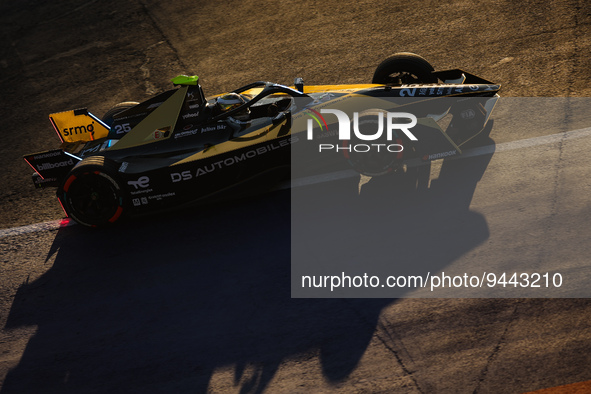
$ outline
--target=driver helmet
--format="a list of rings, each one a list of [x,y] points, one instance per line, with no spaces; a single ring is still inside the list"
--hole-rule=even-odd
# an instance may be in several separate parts
[[[228,93],[221,96],[216,99],[216,105],[220,113],[224,113],[240,106],[246,103],[245,98],[239,94],[235,93]],[[249,108],[245,108],[245,109],[239,112],[232,115],[232,117],[240,121],[244,121],[248,120],[250,116],[250,112]]]

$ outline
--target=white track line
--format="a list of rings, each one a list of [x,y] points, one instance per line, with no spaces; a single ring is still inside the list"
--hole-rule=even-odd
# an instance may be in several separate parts
[[[462,155],[449,159],[459,159],[515,150],[522,149],[559,142],[566,139],[572,140],[591,136],[591,127],[566,132],[497,144],[466,150]],[[64,220],[56,220],[52,221],[5,229],[0,229],[0,239],[12,236],[16,236],[35,232],[56,230],[61,228],[70,226],[75,224],[75,221],[64,222]],[[297,179],[291,181],[281,185],[278,189],[287,189],[295,187],[311,185],[358,176],[359,174],[353,170],[344,170],[342,171]],[[419,163],[410,166],[421,165]]]
[[[6,237],[22,235],[24,234],[42,231],[48,231],[55,230],[73,225],[76,223],[72,220],[68,221],[61,219],[47,222],[28,225],[0,230],[0,240]]]

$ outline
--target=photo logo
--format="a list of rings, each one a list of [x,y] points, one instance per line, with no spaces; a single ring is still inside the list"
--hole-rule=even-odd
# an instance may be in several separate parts
[[[417,119],[415,115],[405,112],[390,112],[380,111],[369,114],[361,114],[362,119],[360,122],[360,114],[354,111],[352,123],[349,116],[344,111],[333,109],[321,109],[320,112],[310,109],[311,113],[307,114],[312,118],[307,120],[307,140],[314,140],[314,121],[320,128],[321,133],[328,132],[328,126],[326,121],[322,114],[331,114],[337,116],[338,128],[338,139],[341,141],[350,141],[353,135],[356,140],[367,141],[374,141],[383,140],[384,130],[386,134],[386,140],[389,142],[393,141],[400,142],[398,137],[396,131],[400,131],[412,141],[418,140],[410,130],[417,124]],[[392,144],[379,143],[367,144],[350,144],[346,143],[341,146],[337,144],[319,144],[319,151],[327,150],[365,152],[376,150],[379,152],[382,148],[390,152],[400,152],[404,149],[400,143]],[[366,124],[371,124],[372,130],[369,134]],[[363,132],[359,129],[361,125],[365,126]],[[353,125],[353,131],[351,131],[351,125]],[[377,122],[377,129],[374,127]]]
[[[328,127],[324,118],[319,112],[315,110],[310,108],[311,113],[306,114],[310,116],[316,121],[322,132],[324,132],[324,127],[328,131]],[[313,129],[312,119],[308,119],[307,127],[307,136],[308,140],[312,140],[312,127]]]

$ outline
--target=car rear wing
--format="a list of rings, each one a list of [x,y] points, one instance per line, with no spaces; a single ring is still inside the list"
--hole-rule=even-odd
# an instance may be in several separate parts
[[[23,158],[35,171],[32,176],[35,188],[58,187],[66,174],[82,159],[71,153],[72,149],[67,149],[66,147],[78,146],[83,143],[107,137],[111,128],[94,115],[88,112],[86,108],[73,110],[50,114],[49,119],[62,143],[61,148],[42,152],[25,155]]]
[[[85,108],[68,111],[50,114],[49,118],[62,143],[68,143],[80,141],[91,141],[102,138],[107,137],[111,128],[94,115],[88,112],[89,111]]]
[[[67,173],[82,159],[61,149],[52,150],[27,155],[23,158],[35,171],[32,176],[34,185],[37,188],[58,187]]]

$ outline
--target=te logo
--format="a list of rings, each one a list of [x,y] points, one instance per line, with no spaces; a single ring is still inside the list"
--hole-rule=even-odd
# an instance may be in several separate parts
[[[139,180],[133,181],[129,181],[127,182],[129,186],[134,186],[135,190],[137,190],[140,188],[145,188],[149,187],[149,177],[145,176],[143,176],[138,179]]]
[[[411,141],[417,141],[417,138],[408,130],[417,124],[417,118],[413,114],[404,112],[379,112],[376,114],[378,123],[377,130],[374,134],[363,134],[359,128],[359,113],[354,111],[353,118],[353,132],[359,140],[368,141],[374,141],[380,139],[384,131],[384,116],[386,119],[386,135],[389,142],[394,139],[394,130],[401,130]],[[307,119],[307,140],[313,140],[313,119],[318,123],[323,131],[323,125],[327,126],[325,119],[321,114],[332,114],[337,117],[339,130],[338,132],[339,140],[351,140],[351,121],[349,117],[345,112],[334,109],[321,109],[320,113],[312,109],[312,119]],[[402,119],[406,119],[411,121],[404,123],[398,123]]]

